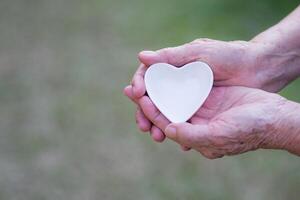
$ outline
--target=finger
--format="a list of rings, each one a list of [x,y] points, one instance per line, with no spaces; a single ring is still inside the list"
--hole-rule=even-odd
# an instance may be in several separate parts
[[[188,151],[192,149],[191,148],[183,145],[181,145],[181,149],[184,151]]]
[[[174,123],[169,125],[168,125],[164,131],[167,137],[182,145],[194,148],[198,148],[203,146],[207,146],[209,141],[207,140],[208,128],[206,125],[193,125],[189,123]]]
[[[140,107],[138,105],[136,112],[136,122],[138,126],[141,131],[146,132],[150,131],[152,125],[150,121],[146,118]]]
[[[124,87],[124,94],[135,103],[138,105],[136,113],[136,121],[140,130],[145,132],[150,130],[152,125],[151,123],[144,114],[141,109],[139,105],[138,104],[138,100],[133,97],[132,91],[132,87],[131,85]]]
[[[202,50],[201,49],[198,44],[193,43],[189,43],[180,46],[161,49],[162,50],[152,51],[143,51],[139,53],[139,60],[146,65],[150,65],[161,62],[168,63],[177,66],[181,66],[187,63],[198,60]]]
[[[155,125],[162,130],[165,130],[166,127],[170,122],[155,106],[152,102],[149,97],[145,96],[143,96],[140,100],[139,98],[139,103],[143,112],[148,119]]]
[[[135,98],[139,98],[143,96],[145,93],[146,92],[144,80],[144,75],[147,69],[147,67],[143,64],[141,64],[134,75],[132,81],[132,89],[133,95]]]
[[[165,136],[163,132],[158,128],[156,126],[152,126],[151,131],[151,136],[154,141],[159,142],[163,142],[165,140]]]
[[[123,91],[124,95],[126,96],[135,103],[138,104],[138,100],[134,98],[132,90],[132,86],[130,85],[129,85],[125,87]]]

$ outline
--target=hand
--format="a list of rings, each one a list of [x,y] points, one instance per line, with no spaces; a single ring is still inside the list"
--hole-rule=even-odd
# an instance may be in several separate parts
[[[218,158],[227,155],[234,155],[261,148],[284,149],[291,139],[288,135],[290,131],[282,131],[281,117],[283,116],[281,108],[286,104],[287,100],[276,94],[265,92],[261,90],[241,87],[215,87],[212,91],[205,103],[190,120],[189,123],[184,123],[172,124],[161,114],[151,106],[152,103],[148,97],[143,97],[138,101],[142,107],[145,114],[156,126],[165,131],[166,136],[184,147],[191,147],[208,158]]]
[[[214,73],[214,84],[217,86],[243,86],[262,89],[271,92],[277,92],[285,86],[290,80],[290,74],[284,74],[287,70],[286,66],[292,63],[288,63],[289,57],[282,52],[278,47],[271,43],[260,42],[256,39],[248,42],[244,41],[235,41],[227,42],[209,39],[198,39],[194,41],[177,47],[166,48],[156,51],[142,51],[139,55],[139,60],[146,66],[141,66],[138,70],[132,81],[135,96],[140,96],[143,91],[143,84],[139,82],[141,77],[142,79],[147,66],[160,62],[164,62],[179,67],[194,61],[203,61],[209,64]],[[295,57],[290,58],[295,60]]]
[[[144,51],[139,54],[139,59],[143,64],[140,65],[133,78],[131,86],[127,86],[124,90],[124,93],[137,104],[136,120],[140,130],[145,132],[150,131],[153,139],[160,142],[164,140],[165,137],[159,127],[157,127],[150,122],[141,110],[137,100],[145,95],[144,75],[146,70],[149,65],[159,62],[165,62],[177,66],[181,66],[187,63],[198,60],[206,62],[211,66],[214,73],[215,79],[214,85],[219,86],[241,85],[244,86],[261,88],[270,91],[278,91],[289,82],[289,79],[285,79],[283,70],[287,71],[280,66],[285,64],[281,59],[273,59],[276,55],[276,49],[273,45],[256,42],[245,42],[241,41],[227,42],[205,39],[200,39],[184,45],[177,47],[162,49],[155,52]],[[280,61],[279,64],[274,61]]]
[[[266,92],[260,90],[241,87],[215,87],[212,91],[205,103],[191,119],[189,123],[169,124],[164,131],[167,137],[184,146],[191,147],[201,153],[208,158],[218,158],[227,155],[234,155],[261,148],[268,148],[277,149],[284,148],[284,146],[290,138],[285,133],[280,132],[278,126],[281,120],[282,113],[281,109],[287,101],[279,95]]]

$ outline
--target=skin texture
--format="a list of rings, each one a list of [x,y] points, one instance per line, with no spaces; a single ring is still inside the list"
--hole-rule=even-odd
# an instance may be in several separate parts
[[[204,104],[189,121],[188,123],[184,123],[172,124],[160,113],[147,96],[142,97],[139,101],[147,118],[157,127],[161,130],[163,130],[168,138],[173,140],[182,146],[184,151],[192,148],[199,152],[204,156],[211,159],[215,158],[219,158],[225,155],[234,155],[261,148],[284,149],[283,144],[289,143],[291,138],[286,137],[279,129],[280,127],[279,122],[282,115],[282,107],[286,105],[288,101],[277,94],[270,93],[260,90],[235,86],[230,87],[214,87]]]
[[[233,41],[227,42],[209,39],[198,39],[192,42],[176,47],[166,48],[155,51],[142,51],[138,56],[141,63],[134,76],[130,85],[124,89],[124,94],[137,104],[136,121],[141,131],[146,132],[150,131],[153,141],[162,142],[167,136],[180,144],[185,151],[193,148],[209,158],[216,158],[225,155],[233,155],[260,148],[285,149],[296,154],[300,154],[297,143],[290,141],[298,141],[298,127],[300,123],[296,114],[287,116],[288,118],[283,120],[284,113],[274,121],[277,112],[273,107],[279,102],[284,102],[280,96],[267,92],[277,92],[300,75],[300,7],[279,23],[249,41]],[[178,128],[179,132],[175,138],[171,136],[171,129],[166,129],[170,122],[158,111],[146,94],[144,80],[144,75],[147,68],[154,63],[163,62],[179,67],[191,62],[199,60],[208,63],[212,68],[214,75],[214,88],[206,103],[188,123],[181,124]],[[224,146],[220,147],[213,142],[209,145],[206,140],[206,145],[195,135],[213,136]],[[298,104],[291,106],[293,102],[284,103],[288,111],[292,106],[291,113],[298,108]],[[189,132],[195,140],[189,139],[181,141],[181,135],[189,136]],[[218,99],[221,95],[222,106],[218,107],[219,103],[211,99]],[[209,114],[201,115],[204,108],[210,109]],[[251,102],[247,101],[243,96],[250,97],[256,101]],[[270,116],[262,119],[263,114],[267,112]],[[179,126],[173,124],[168,128]],[[211,141],[215,138],[206,137]],[[280,123],[277,129],[273,128]],[[263,90],[253,89],[249,88],[258,88]],[[277,134],[269,134],[271,132]]]
[[[191,119],[189,123],[169,124],[165,130],[167,137],[182,145],[191,147],[206,157],[211,159],[221,157],[225,155],[234,155],[262,148],[282,149],[282,142],[287,143],[290,138],[286,138],[281,135],[276,126],[279,119],[278,113],[281,113],[281,107],[285,105],[286,100],[278,95],[265,92],[261,90],[233,86],[231,87],[215,87],[205,103]]]

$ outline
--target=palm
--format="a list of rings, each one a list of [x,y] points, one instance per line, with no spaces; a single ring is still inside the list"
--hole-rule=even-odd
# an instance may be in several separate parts
[[[241,87],[214,87],[211,92],[204,104],[194,115],[189,121],[193,124],[198,124],[207,123],[215,119],[219,116],[225,117],[232,114],[232,109],[237,111],[249,106],[254,102],[252,101],[259,100],[259,95],[260,91],[250,89]]]
[[[261,113],[263,117],[267,112],[273,111],[272,106],[274,106],[270,100],[270,98],[273,94],[268,93],[258,90],[248,88],[240,87],[214,87],[211,92],[208,98],[204,104],[195,114],[189,121],[193,124],[220,123],[222,121],[223,124],[230,123],[234,123],[231,121],[235,120],[235,123],[243,124],[244,122],[249,123],[249,121],[242,121],[246,118],[251,118],[251,114],[254,113],[258,114]]]
[[[240,87],[215,87],[212,91],[205,103],[195,114],[190,120],[190,123],[194,125],[207,125],[213,135],[210,136],[217,140],[222,141],[222,148],[230,149],[230,154],[235,154],[255,149],[257,149],[263,140],[261,140],[266,129],[270,129],[269,125],[274,121],[274,112],[275,114],[282,99],[278,96],[274,94],[268,93],[258,90]],[[203,144],[199,144],[199,146],[192,147],[199,151],[203,148]],[[227,138],[226,143],[225,145],[223,138]],[[236,145],[238,144],[252,144],[250,145]]]

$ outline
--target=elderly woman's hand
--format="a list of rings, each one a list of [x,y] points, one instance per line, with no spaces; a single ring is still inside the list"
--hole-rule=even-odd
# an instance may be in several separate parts
[[[218,158],[227,155],[234,155],[261,148],[282,149],[291,150],[298,147],[291,145],[295,138],[287,127],[291,127],[291,121],[285,113],[287,111],[291,114],[291,110],[286,110],[289,102],[281,96],[256,89],[252,89],[240,87],[220,87],[213,89],[211,94],[204,105],[188,123],[170,124],[166,127],[165,132],[166,136],[171,139],[184,146],[190,147],[198,151],[208,158]],[[287,128],[284,131],[283,127]]]
[[[163,49],[156,51],[144,51],[139,54],[139,58],[142,63],[135,73],[131,85],[125,88],[124,93],[137,104],[136,120],[139,128],[145,132],[150,131],[153,139],[160,142],[164,140],[165,136],[163,135],[162,130],[154,125],[150,121],[141,110],[137,100],[145,95],[144,73],[149,65],[159,62],[165,62],[177,66],[181,66],[190,62],[200,60],[208,63],[212,68],[214,75],[214,86],[245,86],[259,88],[269,91],[278,91],[298,75],[289,69],[294,67],[295,63],[294,54],[279,54],[280,49],[273,44],[258,42],[259,41],[251,42],[239,41],[227,42],[208,39],[199,39],[181,46]]]
[[[150,121],[161,130],[163,130],[166,136],[178,143],[186,149],[191,148],[196,150],[208,158],[218,158],[227,155],[234,155],[261,148],[280,149],[284,149],[300,155],[299,141],[300,135],[300,126],[297,130],[297,123],[300,123],[300,116],[296,117],[300,111],[299,106],[290,102],[277,94],[269,93],[261,90],[242,87],[233,87],[214,87],[210,95],[203,105],[190,120],[188,123],[171,124],[154,106],[149,98],[145,96],[139,100],[142,110]],[[296,115],[292,116],[293,112]]]

